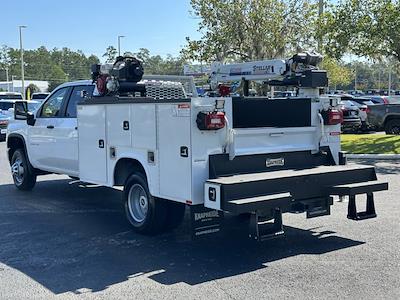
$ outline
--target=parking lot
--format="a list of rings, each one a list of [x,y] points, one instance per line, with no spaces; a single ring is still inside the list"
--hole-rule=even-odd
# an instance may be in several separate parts
[[[119,191],[99,187],[70,184],[71,179],[63,176],[52,175],[42,177],[33,192],[23,194],[14,188],[7,161],[5,142],[0,144],[0,298],[5,299],[82,297],[87,298],[195,299],[226,298],[241,299],[245,298],[348,299],[400,299],[400,185],[399,181],[400,163],[390,162],[377,163],[379,178],[390,182],[390,191],[377,194],[376,203],[378,218],[359,222],[346,220],[347,202],[335,202],[331,216],[308,220],[303,215],[284,215],[286,237],[261,243],[252,242],[246,238],[246,225],[234,217],[227,220],[228,231],[223,236],[194,241],[190,239],[188,218],[175,232],[153,237],[140,236],[132,232],[124,216]]]

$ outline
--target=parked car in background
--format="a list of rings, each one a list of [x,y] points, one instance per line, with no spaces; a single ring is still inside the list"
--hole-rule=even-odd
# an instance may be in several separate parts
[[[0,110],[0,141],[4,141],[6,138],[7,128],[10,118],[11,118],[9,114],[4,112],[5,111]]]
[[[274,97],[277,98],[281,98],[296,97],[296,92],[294,91],[275,91],[274,93]]]
[[[40,101],[46,99],[47,97],[50,93],[44,92],[39,92],[37,93],[33,93],[31,99],[32,100]]]
[[[19,101],[20,102],[22,100],[0,100],[0,141],[4,141],[6,137],[7,129],[7,127],[10,121],[13,117],[14,111],[14,106],[15,102]],[[35,112],[39,107],[41,103],[41,102],[36,101],[32,100],[31,101],[27,101],[28,107],[28,111],[33,112]]]
[[[400,95],[396,95],[392,96],[389,96],[388,98],[389,104],[400,104]]]
[[[0,92],[0,101],[3,100],[7,100],[11,99],[22,100],[22,95],[21,93],[13,92]]]
[[[374,96],[366,96],[363,98],[367,98],[373,102],[373,103],[378,104],[389,104],[389,100],[387,96],[380,96],[376,95]]]
[[[355,96],[360,96],[364,95],[363,91],[359,90],[352,90],[348,91],[348,94]]]
[[[0,110],[4,111],[3,112],[3,113],[7,113],[7,111],[14,108],[14,106],[15,102],[20,101],[22,100],[0,100]],[[28,110],[32,112],[36,110],[36,109],[40,104],[40,102],[32,100],[31,101],[27,101],[28,105]]]
[[[388,134],[393,134],[400,135],[400,104],[391,104],[385,105],[379,104],[381,105],[375,105],[370,107],[371,109],[369,119],[370,124],[377,130],[384,130]]]
[[[360,115],[360,109],[352,102],[348,100],[344,100],[339,102],[343,115],[342,132],[347,133],[358,132],[362,127],[362,123]]]

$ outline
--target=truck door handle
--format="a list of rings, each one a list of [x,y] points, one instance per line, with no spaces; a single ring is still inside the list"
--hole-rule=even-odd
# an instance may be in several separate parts
[[[278,132],[274,133],[270,133],[270,135],[269,133],[270,137],[277,137],[284,136],[284,132]]]
[[[47,128],[50,129],[54,129],[54,126],[52,125],[48,125]]]

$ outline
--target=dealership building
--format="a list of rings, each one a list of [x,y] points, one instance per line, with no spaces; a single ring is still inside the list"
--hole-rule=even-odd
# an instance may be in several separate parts
[[[0,91],[19,92],[23,93],[22,92],[22,81],[20,80],[13,80],[11,81],[0,81]],[[49,83],[48,81],[32,80],[26,80],[25,79],[24,84],[25,89],[30,85],[32,84],[36,86],[37,86],[41,93],[42,92],[46,92],[48,91]]]

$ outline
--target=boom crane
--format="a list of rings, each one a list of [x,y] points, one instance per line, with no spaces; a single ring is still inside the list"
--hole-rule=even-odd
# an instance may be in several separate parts
[[[218,62],[214,62],[211,66],[210,82],[213,89],[217,88],[219,84],[226,82],[243,80],[244,84],[244,95],[248,97],[249,85],[249,81],[263,81],[272,86],[294,86],[299,88],[299,94],[303,96],[317,96],[319,93],[319,88],[328,86],[328,80],[326,71],[318,69],[318,65],[322,60],[322,56],[318,54],[306,52],[297,54],[287,60],[282,60],[278,59],[231,64],[225,64]]]

